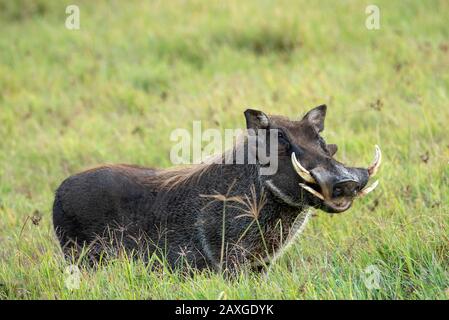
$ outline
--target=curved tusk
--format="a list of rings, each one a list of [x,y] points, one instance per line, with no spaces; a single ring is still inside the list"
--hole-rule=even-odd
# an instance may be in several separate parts
[[[366,187],[359,192],[358,195],[358,196],[362,197],[365,196],[372,191],[378,186],[379,182],[377,179],[374,183],[367,187]]]
[[[309,183],[316,183],[315,179],[311,176],[310,172],[303,167],[298,161],[294,152],[292,152],[291,159],[293,166],[295,170],[302,179]]]
[[[380,148],[378,145],[375,145],[375,155],[373,163],[369,166],[368,170],[369,174],[370,177],[374,176],[378,171],[379,170],[382,158],[382,156]]]
[[[312,188],[302,183],[299,183],[300,186],[311,193],[312,194],[319,198],[320,199],[324,201],[324,196]]]

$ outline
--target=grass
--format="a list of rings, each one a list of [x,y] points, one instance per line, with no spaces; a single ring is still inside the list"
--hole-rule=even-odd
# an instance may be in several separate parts
[[[445,1],[376,1],[381,13],[381,30],[370,31],[365,28],[367,2],[253,1],[173,1],[131,2],[125,5],[117,1],[75,1],[81,12],[81,30],[71,31],[64,28],[66,3],[62,1],[0,0],[0,299],[264,299],[449,299],[449,143],[447,126],[449,122],[449,30],[447,23],[449,4]],[[169,167],[170,133],[175,128],[191,128],[193,120],[201,120],[203,127],[235,128],[244,126],[243,112],[249,105],[271,113],[298,117],[309,108],[323,103],[329,106],[325,135],[327,142],[339,144],[338,160],[362,166],[370,161],[374,144],[380,144],[384,153],[380,187],[369,197],[357,201],[351,211],[334,217],[318,212],[295,245],[276,263],[266,279],[247,272],[232,280],[225,280],[221,275],[202,273],[190,278],[168,272],[150,272],[145,264],[122,257],[95,271],[82,270],[80,289],[71,291],[65,285],[65,264],[52,230],[51,211],[54,190],[66,176],[101,163],[132,163],[162,167]],[[381,275],[380,289],[368,289],[364,282],[364,270],[373,264]]]

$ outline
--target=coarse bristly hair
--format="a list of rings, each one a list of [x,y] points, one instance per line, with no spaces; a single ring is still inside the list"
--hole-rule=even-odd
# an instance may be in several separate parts
[[[222,153],[212,155],[203,160],[201,163],[157,170],[153,176],[145,182],[152,185],[156,185],[163,190],[168,191],[179,186],[189,183],[193,183],[197,182],[205,175],[221,168],[222,165],[234,163],[237,151],[245,151],[241,149],[244,148],[247,141],[248,134],[245,130],[245,132],[237,136],[233,146]]]

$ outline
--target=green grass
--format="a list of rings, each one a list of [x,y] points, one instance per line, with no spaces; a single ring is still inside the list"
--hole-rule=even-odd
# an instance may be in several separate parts
[[[375,1],[381,11],[381,30],[370,31],[365,28],[365,1],[225,1],[226,5],[211,1],[132,1],[126,6],[118,1],[12,1],[0,0],[0,299],[200,299],[215,299],[220,296],[231,299],[449,299],[449,52],[448,1]],[[309,108],[323,103],[329,106],[325,135],[328,142],[339,144],[338,159],[349,164],[365,165],[371,160],[374,144],[380,144],[384,153],[380,187],[369,197],[357,201],[349,212],[332,217],[319,211],[295,245],[274,266],[265,279],[245,271],[237,279],[225,280],[221,275],[199,274],[191,278],[165,272],[151,272],[141,262],[120,258],[97,270],[82,270],[81,287],[71,292],[64,284],[66,263],[62,258],[51,224],[51,208],[54,190],[66,176],[101,163],[131,163],[163,167],[169,166],[170,132],[176,128],[192,128],[192,120],[201,120],[204,127],[235,128],[244,126],[243,112],[249,105],[271,113],[298,117]],[[81,29],[73,32],[65,28],[65,5],[77,3],[81,11]],[[372,264],[378,267],[382,277],[380,288],[370,290],[365,286],[363,270]],[[30,217],[43,216],[36,226]]]

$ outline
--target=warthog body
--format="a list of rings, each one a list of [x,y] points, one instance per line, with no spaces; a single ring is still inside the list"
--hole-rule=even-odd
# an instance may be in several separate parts
[[[330,212],[346,211],[354,197],[367,183],[370,169],[346,168],[331,157],[336,151],[335,145],[326,145],[318,134],[322,130],[326,107],[321,106],[312,110],[300,121],[292,121],[276,116],[269,117],[260,111],[250,110],[245,111],[248,129],[279,129],[278,170],[274,175],[260,175],[261,164],[203,164],[179,169],[159,170],[128,165],[103,166],[74,175],[65,180],[57,190],[53,210],[54,227],[64,251],[68,254],[87,244],[93,256],[97,257],[106,250],[107,244],[147,255],[155,253],[166,258],[172,268],[186,264],[197,269],[211,268],[216,270],[233,269],[246,263],[259,265],[270,260],[307,220],[309,206],[317,207]],[[293,152],[314,179],[302,176],[291,160]]]

